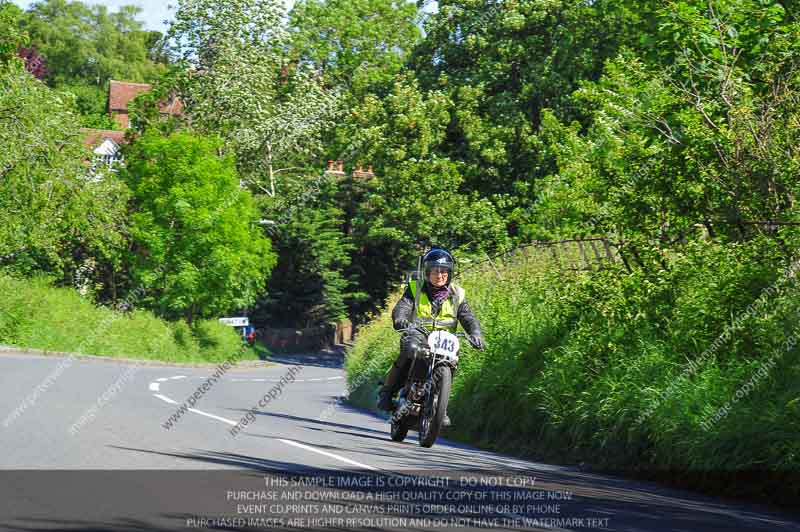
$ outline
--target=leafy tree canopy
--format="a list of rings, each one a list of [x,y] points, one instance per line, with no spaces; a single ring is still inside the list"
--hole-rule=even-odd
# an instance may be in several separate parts
[[[163,316],[188,318],[213,317],[250,305],[263,287],[276,259],[258,223],[260,217],[250,193],[242,189],[232,156],[219,157],[221,142],[218,138],[201,136],[186,132],[178,132],[166,137],[147,132],[126,150],[127,167],[123,173],[132,191],[131,235],[135,246],[131,267],[133,278],[148,293],[144,300]]]
[[[417,9],[414,2],[403,0],[299,0],[294,6],[290,14],[293,50],[302,62],[310,62],[314,68],[328,76],[332,83],[340,83],[357,94],[361,94],[368,88],[386,84],[403,66],[407,56],[420,37],[421,33],[416,23]]]
[[[89,154],[82,144],[76,114],[70,98],[53,91],[25,71],[21,61],[15,60],[0,67],[0,155],[0,263],[9,265],[21,273],[46,272],[58,280],[68,278],[84,260],[117,261],[124,246],[124,212],[119,206],[127,200],[125,187],[111,175],[103,182],[87,182],[88,168],[85,161]]]
[[[166,69],[163,56],[158,56],[159,33],[145,30],[141,21],[137,19],[142,9],[135,6],[124,6],[112,13],[103,5],[63,0],[42,0],[32,4],[21,20],[21,29],[28,33],[31,43],[46,60],[48,73],[47,81],[50,86],[68,91],[76,95],[78,108],[83,118],[83,125],[109,127],[114,124],[106,119],[107,89],[109,79],[137,82],[154,82]]]

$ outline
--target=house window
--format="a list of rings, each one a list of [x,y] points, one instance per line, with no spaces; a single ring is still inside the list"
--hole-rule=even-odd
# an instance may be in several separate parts
[[[115,174],[123,162],[119,145],[111,139],[107,138],[97,147],[93,151],[93,156],[88,174],[86,177],[87,180],[95,182],[102,180],[104,175],[110,172]]]

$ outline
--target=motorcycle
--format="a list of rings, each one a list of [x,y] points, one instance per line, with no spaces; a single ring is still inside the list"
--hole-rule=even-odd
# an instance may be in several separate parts
[[[415,329],[427,336],[427,346],[419,346],[414,351],[405,385],[400,392],[390,419],[392,440],[400,442],[405,439],[409,430],[417,430],[419,434],[419,442],[422,447],[431,447],[439,435],[447,409],[453,376],[458,365],[460,346],[459,338],[469,338],[463,333],[452,333],[443,330],[429,331],[421,325],[413,325],[408,329]]]

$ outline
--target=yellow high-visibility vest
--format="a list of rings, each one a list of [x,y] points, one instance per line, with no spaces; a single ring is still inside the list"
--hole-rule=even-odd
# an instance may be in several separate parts
[[[419,293],[417,293],[417,281],[412,278],[409,282],[409,287],[415,298],[415,307],[416,315],[425,327],[431,330],[446,330],[453,333],[456,331],[458,323],[458,316],[457,312],[460,305],[465,299],[465,290],[452,282],[450,286],[450,294],[448,298],[442,302],[438,315],[434,317],[431,303],[425,291],[420,288]]]

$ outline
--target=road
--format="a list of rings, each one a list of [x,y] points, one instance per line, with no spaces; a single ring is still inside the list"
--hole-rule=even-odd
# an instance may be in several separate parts
[[[189,367],[0,352],[0,530],[176,530],[371,529],[389,530],[458,529],[674,531],[800,530],[800,518],[763,507],[718,499],[641,482],[586,473],[579,469],[529,462],[440,439],[432,449],[421,449],[412,432],[402,445],[391,441],[384,418],[339,401],[345,390],[344,373],[337,358],[302,357],[282,360],[268,367],[235,366],[226,372],[212,367]],[[197,391],[195,404],[165,428],[168,419]],[[255,406],[254,420],[234,435],[233,427]],[[274,395],[263,408],[257,404],[272,389]],[[321,507],[324,496],[336,506]],[[216,372],[216,381],[201,389]]]

